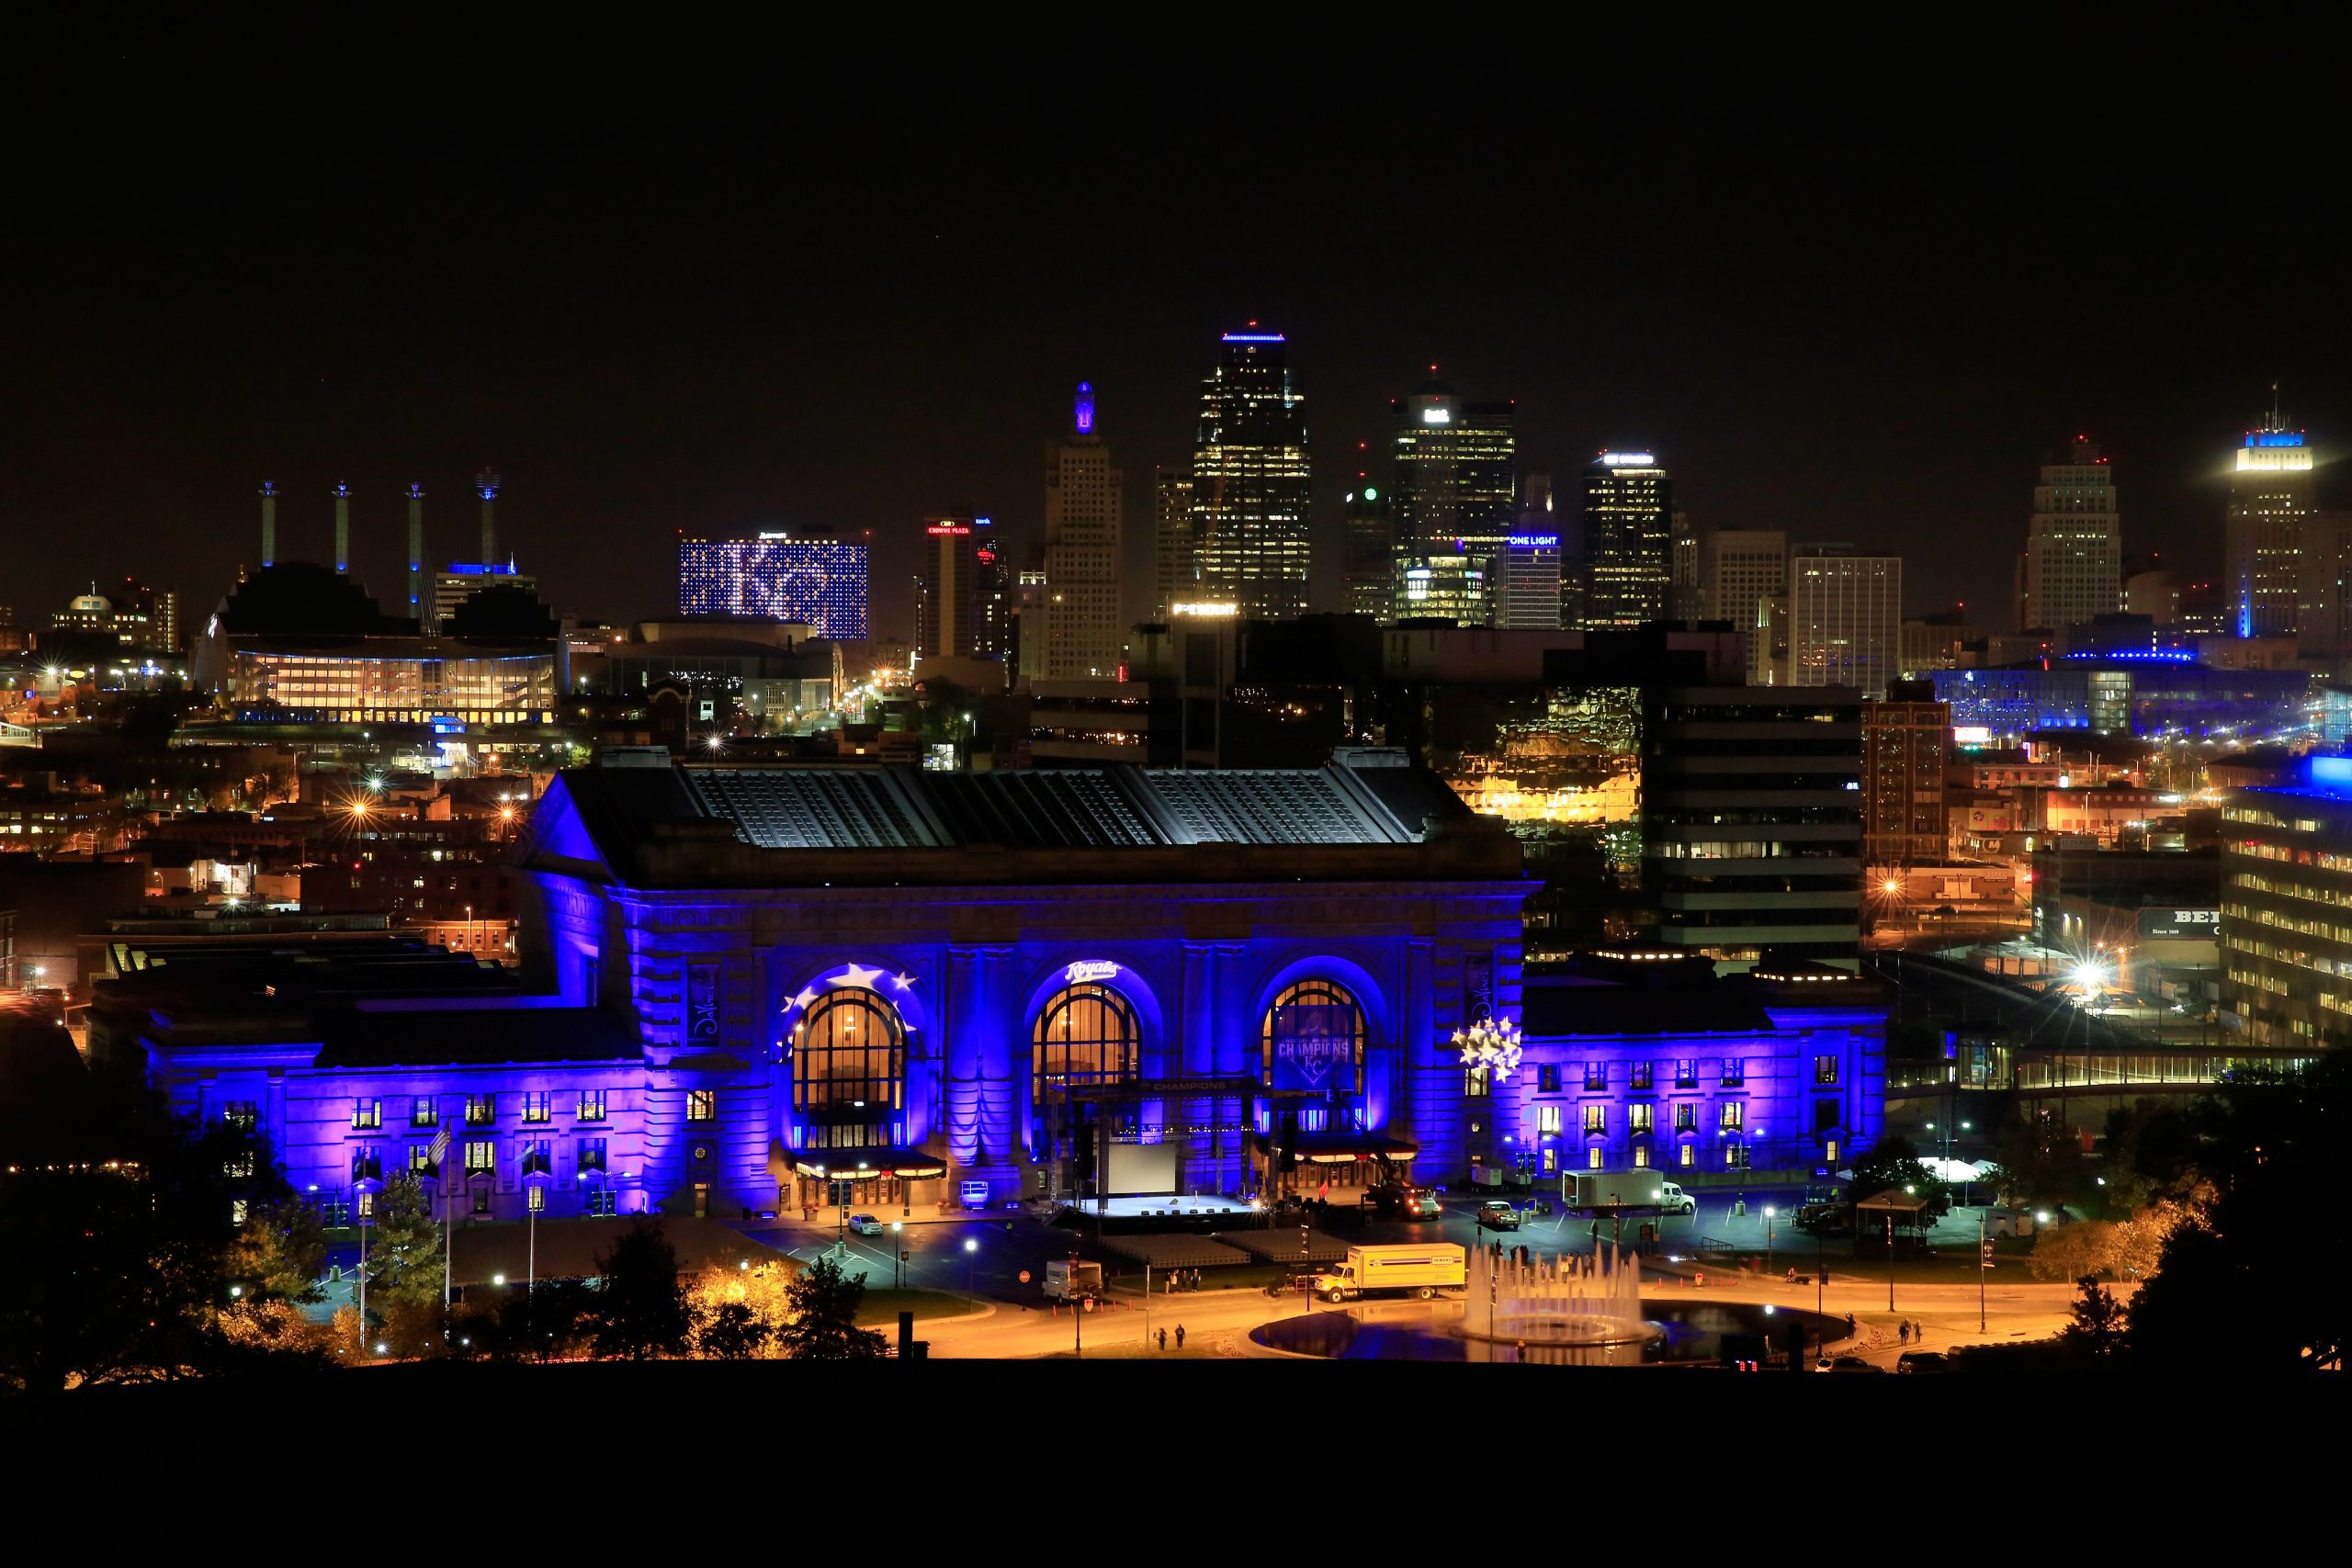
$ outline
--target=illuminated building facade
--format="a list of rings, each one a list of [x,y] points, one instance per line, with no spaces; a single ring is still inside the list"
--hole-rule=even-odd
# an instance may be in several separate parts
[[[1194,488],[1191,473],[1162,468],[1155,473],[1154,620],[1166,622],[1175,603],[1199,600],[1199,516],[1193,505]]]
[[[1765,677],[1770,662],[1772,603],[1787,592],[1788,550],[1785,534],[1781,530],[1724,529],[1710,532],[1702,542],[1701,576],[1708,616],[1728,622],[1749,639],[1749,684],[1781,683]]]
[[[1116,678],[1125,643],[1121,597],[1122,478],[1095,428],[1096,408],[1091,385],[1080,384],[1076,394],[1071,434],[1047,445],[1043,621],[1044,646],[1035,669],[1046,679]]]
[[[916,660],[988,658],[1004,652],[1010,637],[1012,599],[1017,588],[1011,571],[1001,565],[991,518],[958,514],[927,518],[924,523],[923,569],[917,581],[917,637],[913,653]]]
[[[1555,533],[1508,535],[1490,558],[1489,579],[1490,625],[1504,629],[1558,629],[1561,623],[1562,552],[1560,536]]]
[[[1223,335],[1220,365],[1204,383],[1192,471],[1191,569],[1178,566],[1176,577],[1193,581],[1196,596],[1237,603],[1247,619],[1283,619],[1307,613],[1310,551],[1308,434],[1303,400],[1287,366],[1285,335],[1252,328]]]
[[[759,616],[809,625],[812,637],[833,641],[863,639],[868,636],[869,550],[867,544],[824,537],[797,537],[786,532],[762,532],[745,537],[680,536],[679,545],[679,608],[686,615]]]
[[[1951,705],[1934,697],[1934,688],[1927,682],[1897,682],[1891,684],[1887,697],[1863,705],[1863,760],[1864,863],[1871,869],[1938,863],[1947,858],[1945,774],[1952,746]]]
[[[2239,637],[2289,637],[2298,634],[2302,527],[2314,510],[2314,459],[2302,431],[2286,429],[2275,412],[2259,428],[2247,432],[2234,459],[2224,544],[2224,570],[2230,592],[2231,631]]]
[[[1950,703],[1954,726],[1984,730],[1996,743],[2016,744],[2039,731],[2071,730],[2155,737],[2170,734],[2196,738],[2227,734],[2239,740],[2303,733],[2316,721],[2312,677],[2301,670],[2213,669],[2185,650],[2158,650],[2145,653],[2074,655],[2019,667],[1938,671],[1928,673],[1939,699]]]
[[[1515,530],[1518,508],[1512,408],[1509,403],[1467,404],[1444,384],[1432,380],[1394,405],[1396,427],[1391,438],[1392,477],[1388,493],[1400,576],[1396,587],[1396,615],[1430,615],[1430,609],[1406,610],[1404,602],[1411,596],[1402,576],[1407,568],[1449,551],[1466,555],[1482,585],[1491,582],[1491,559]],[[1483,604],[1469,606],[1457,624],[1486,625],[1489,617]]]
[[[2352,1041],[2352,758],[2324,756],[2308,759],[2302,783],[2286,787],[2233,791],[2223,806],[2220,931],[2222,1012],[2234,1018],[2249,1044],[2270,1047],[2339,1047]]]
[[[1788,638],[1789,684],[1798,687],[1852,687],[1874,697],[1883,694],[1888,679],[1898,676],[1902,618],[1902,560],[1896,556],[1867,555],[1842,545],[1813,545],[1800,547],[1790,565]]]
[[[1486,555],[1472,552],[1465,541],[1428,552],[1397,548],[1394,571],[1393,621],[1434,620],[1463,626],[1485,625],[1488,610]]]
[[[1526,1032],[1521,1067],[1491,1089],[1494,1127],[1504,1135],[1486,1145],[1486,1161],[1539,1181],[1573,1170],[1833,1172],[1883,1134],[1885,994],[1879,986],[1839,969],[1786,960],[1767,962],[1740,976],[1718,978],[1706,962],[1632,948],[1614,957],[1583,956],[1558,972],[1529,970],[1522,981]]]
[[[1601,454],[1584,472],[1583,526],[1587,577],[1583,625],[1589,627],[1624,627],[1668,618],[1673,570],[1671,545],[1671,479],[1650,452],[1609,452]]]
[[[486,587],[498,586],[511,587],[527,593],[537,593],[537,586],[536,577],[520,573],[511,561],[507,563],[454,563],[435,575],[431,626],[436,627],[447,626],[468,599]]]
[[[2090,624],[2097,616],[2114,614],[2123,608],[2119,500],[2109,462],[2087,438],[2076,437],[2068,462],[2043,466],[2035,493],[2027,555],[2021,627],[2064,628]]]

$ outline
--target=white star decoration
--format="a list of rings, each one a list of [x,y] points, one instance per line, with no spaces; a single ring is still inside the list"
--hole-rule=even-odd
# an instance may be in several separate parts
[[[903,974],[894,976],[894,985],[899,989],[904,990],[910,989],[915,981],[913,976]]]
[[[1462,1049],[1462,1064],[1466,1067],[1487,1066],[1495,1081],[1504,1081],[1519,1066],[1521,1058],[1521,1026],[1506,1019],[1483,1020],[1465,1029],[1455,1030],[1451,1042]]]
[[[871,989],[882,972],[879,968],[866,968],[852,963],[844,966],[841,975],[835,979],[836,984],[852,987]]]
[[[793,998],[793,1007],[805,1010],[813,1004],[817,993],[811,988],[805,988]]]

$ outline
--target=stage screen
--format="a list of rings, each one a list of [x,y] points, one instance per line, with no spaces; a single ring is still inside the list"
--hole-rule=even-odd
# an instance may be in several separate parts
[[[1107,1169],[1102,1190],[1111,1195],[1136,1193],[1173,1193],[1176,1190],[1176,1145],[1166,1143],[1148,1145],[1115,1143],[1109,1146]]]

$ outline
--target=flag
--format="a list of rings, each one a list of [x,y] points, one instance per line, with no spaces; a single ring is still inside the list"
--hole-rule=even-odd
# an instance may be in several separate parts
[[[438,1133],[429,1148],[429,1160],[437,1171],[450,1146],[451,1141],[449,1132],[445,1128]]]

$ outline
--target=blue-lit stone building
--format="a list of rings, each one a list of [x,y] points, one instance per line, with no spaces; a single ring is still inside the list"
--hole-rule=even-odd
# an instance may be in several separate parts
[[[2104,734],[2267,737],[2297,731],[2316,721],[2311,678],[2301,671],[2241,670],[2206,666],[2188,651],[2156,650],[2130,653],[2071,654],[2054,660],[1996,668],[1928,671],[1938,700],[1950,703],[1955,729],[1983,728],[1995,739],[2009,743],[2038,732],[2075,730]]]
[[[236,1120],[265,1133],[298,1190],[342,1205],[407,1168],[478,1217],[654,1211],[728,1216],[840,1201],[879,1207],[1099,1193],[1241,1193],[1358,1185],[1401,1168],[1426,1181],[1649,1165],[1684,1171],[1833,1166],[1878,1136],[1883,1004],[1866,980],[1800,962],[1718,981],[1706,960],[1644,955],[1523,976],[1519,922],[1530,883],[1515,840],[1395,753],[1344,751],[1320,770],[1161,772],[1128,768],[965,774],[892,769],[682,765],[652,748],[560,774],[520,844],[523,968],[487,967],[400,937],[305,946],[219,939],[150,959],[120,943],[92,1005],[92,1061],[138,1066],[192,1115]],[[1453,1032],[1489,1015],[1526,1021],[1521,1070],[1492,1077],[1464,1068]]]

